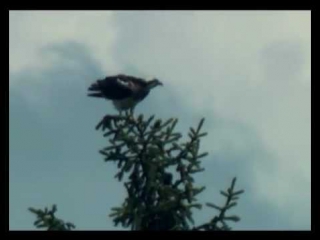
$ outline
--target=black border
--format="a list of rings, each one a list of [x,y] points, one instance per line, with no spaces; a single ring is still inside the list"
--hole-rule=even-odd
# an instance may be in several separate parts
[[[74,236],[78,234],[83,235],[87,235],[91,237],[104,236],[127,235],[141,237],[144,235],[150,238],[150,233],[146,232],[114,231],[80,231],[78,230],[70,232],[54,232],[24,231],[9,231],[9,87],[9,83],[4,80],[2,82],[7,85],[3,87],[4,91],[4,112],[8,114],[5,118],[6,123],[4,126],[7,137],[4,142],[8,144],[5,148],[6,152],[5,156],[4,169],[5,197],[4,213],[5,218],[4,222],[5,226],[5,232],[9,235],[13,237],[30,236],[34,237],[39,236],[42,240],[44,236],[46,238],[51,236],[55,238],[61,234],[66,236],[70,235]],[[196,232],[196,234],[205,237],[205,236],[212,237],[211,235],[217,235],[221,237],[230,236],[230,237],[243,235],[255,237],[260,236],[278,236],[289,237],[291,238],[295,236],[300,237],[306,237],[311,235],[311,232],[316,232],[316,226],[318,222],[320,210],[319,207],[319,201],[316,200],[317,196],[315,192],[311,198],[311,208],[313,203],[315,215],[311,212],[312,219],[311,224],[311,231],[247,231],[215,232]],[[216,4],[212,10],[311,10],[311,17],[314,21],[315,15],[314,16],[315,11],[309,2],[299,2],[299,6],[295,5],[291,0],[290,5],[285,6],[281,5],[260,5],[258,8],[253,5],[248,6],[241,2],[241,6],[235,7],[234,9],[222,4]],[[16,6],[18,5],[6,9],[6,17],[5,22],[7,22],[8,30],[8,36],[7,40],[9,46],[9,10],[49,10],[48,6],[45,8],[42,7],[38,9],[36,7],[32,8],[22,5]],[[123,8],[114,3],[108,1],[109,10],[156,10],[147,7],[142,8],[134,1],[132,8]],[[165,10],[169,9],[174,10],[210,10],[205,8],[198,8],[184,5],[184,7],[172,6],[169,8],[162,7],[157,9],[158,10]],[[311,193],[312,191],[312,180],[316,181],[315,177],[317,176],[315,164],[316,162],[313,163],[313,171],[311,166]],[[178,232],[169,232],[174,236],[186,236],[182,230]],[[87,10],[102,10],[98,8],[80,8],[79,1],[76,5],[80,11],[80,9]],[[64,8],[54,8],[52,9],[69,10],[75,9],[70,6],[69,8],[65,6]],[[195,234],[195,232],[186,232],[187,235]],[[312,145],[312,126],[311,129],[311,147]],[[8,62],[8,76],[9,74],[9,60]],[[311,89],[311,100],[312,98],[312,87]],[[155,233],[160,236],[162,233]],[[312,99],[311,101],[311,111],[312,109]],[[9,76],[7,77],[8,81],[10,81]],[[312,153],[311,155],[311,164],[312,162]],[[229,5],[227,1],[225,5]],[[8,56],[9,54],[9,47],[8,49]]]
[[[28,1],[14,2],[17,4],[11,4],[10,9],[13,10],[311,10],[312,6],[311,1],[278,1],[272,0],[261,2],[263,1],[223,1],[203,1],[202,2],[196,1],[171,2],[161,1],[125,1],[101,1],[95,2],[79,1],[72,3],[68,5],[66,1],[61,2],[64,4],[59,4],[60,2],[56,1],[34,1],[32,2]]]

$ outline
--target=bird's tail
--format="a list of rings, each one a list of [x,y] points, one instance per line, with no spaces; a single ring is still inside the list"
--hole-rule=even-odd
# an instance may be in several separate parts
[[[88,96],[93,97],[102,97],[100,98],[104,97],[101,90],[101,86],[99,85],[99,81],[96,81],[98,82],[92,84],[88,89],[88,91],[92,91],[92,92],[87,94]]]

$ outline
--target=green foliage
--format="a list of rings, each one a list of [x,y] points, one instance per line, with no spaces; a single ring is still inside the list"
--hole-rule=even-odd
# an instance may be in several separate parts
[[[206,203],[207,206],[215,209],[219,211],[219,215],[214,217],[210,222],[199,226],[194,229],[197,230],[231,230],[231,229],[226,223],[226,221],[231,221],[236,222],[240,221],[240,217],[236,215],[227,216],[225,215],[226,211],[236,206],[237,204],[236,200],[238,199],[238,195],[243,194],[244,190],[235,191],[234,189],[236,181],[236,178],[233,178],[231,185],[231,186],[226,193],[225,191],[220,191],[221,195],[223,195],[226,199],[225,205],[221,207],[218,206],[213,203]]]
[[[34,223],[35,226],[40,229],[45,228],[49,231],[67,231],[71,230],[75,228],[75,225],[69,222],[64,222],[63,220],[56,218],[55,214],[57,210],[57,209],[56,205],[53,205],[51,210],[48,210],[48,207],[43,210],[39,209],[29,208],[29,211],[36,215],[37,219]]]
[[[106,116],[98,125],[96,129],[101,128],[109,139],[109,145],[100,151],[106,162],[115,162],[119,169],[115,176],[119,181],[123,181],[128,194],[126,199],[120,207],[112,208],[112,213],[108,216],[112,217],[115,225],[121,224],[125,228],[130,227],[134,230],[230,230],[225,221],[235,221],[240,219],[236,216],[225,216],[225,212],[236,205],[235,197],[244,191],[233,192],[236,179],[232,180],[232,185],[227,193],[221,192],[227,199],[226,205],[220,208],[211,203],[207,206],[213,206],[221,212],[210,223],[195,227],[191,208],[201,209],[202,205],[197,202],[197,195],[205,190],[205,186],[195,186],[193,175],[204,170],[201,166],[201,160],[209,153],[200,153],[200,139],[208,134],[201,131],[205,119],[201,119],[196,128],[190,128],[187,141],[179,143],[182,135],[174,130],[179,120],[171,118],[163,122],[161,119],[155,120],[155,116],[145,119],[143,115],[139,115],[136,119],[131,115],[124,116]],[[169,168],[175,167],[176,175],[169,172]]]
[[[202,205],[197,200],[198,195],[205,190],[205,186],[195,186],[193,175],[205,170],[201,166],[202,161],[209,153],[200,153],[200,140],[208,134],[202,130],[205,119],[201,119],[197,127],[189,129],[188,138],[185,142],[180,142],[182,135],[174,130],[179,119],[171,118],[165,121],[159,119],[155,120],[155,115],[145,119],[142,114],[136,118],[131,114],[127,113],[123,115],[115,116],[106,115],[96,127],[97,130],[102,129],[109,145],[100,151],[106,162],[112,162],[117,165],[118,171],[114,176],[118,181],[122,181],[127,192],[127,196],[120,206],[112,208],[109,216],[113,219],[114,224],[133,230],[192,230],[196,231],[207,230],[231,230],[231,227],[226,223],[231,221],[236,222],[241,219],[235,215],[226,215],[226,212],[237,205],[237,201],[243,190],[235,190],[236,177],[232,180],[231,187],[225,191],[220,192],[226,199],[225,206],[218,206],[213,203],[207,203],[206,206],[219,210],[219,214],[207,223],[195,227],[192,209],[202,209]],[[45,211],[30,209],[30,211],[36,214],[38,219],[34,224],[39,228],[46,228],[50,230],[71,230],[75,226],[70,223],[65,223],[54,216],[56,207],[49,211]]]

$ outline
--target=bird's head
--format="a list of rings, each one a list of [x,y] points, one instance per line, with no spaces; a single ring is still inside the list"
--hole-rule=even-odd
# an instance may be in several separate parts
[[[147,88],[150,89],[151,89],[158,86],[163,86],[163,83],[157,79],[155,78],[151,80],[150,80],[147,85]]]

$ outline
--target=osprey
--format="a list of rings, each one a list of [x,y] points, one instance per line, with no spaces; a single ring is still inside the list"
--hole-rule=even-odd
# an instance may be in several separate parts
[[[91,97],[103,98],[107,100],[111,100],[115,108],[119,111],[129,110],[133,111],[136,105],[144,99],[149,94],[150,90],[159,85],[164,85],[157,79],[153,79],[149,81],[139,78],[122,74],[106,77],[102,80],[98,80],[87,89],[92,92],[87,95]]]

